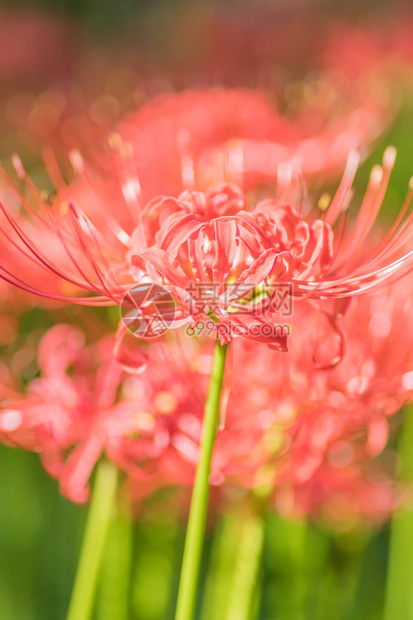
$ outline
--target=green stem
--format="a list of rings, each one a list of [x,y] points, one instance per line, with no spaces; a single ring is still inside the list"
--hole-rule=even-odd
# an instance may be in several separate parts
[[[234,561],[239,544],[240,532],[240,524],[239,515],[234,513],[232,510],[227,510],[222,516],[218,528],[215,529],[203,596],[202,607],[200,616],[200,620],[210,620],[212,617],[215,620],[225,620],[228,604],[229,591],[228,584],[232,578],[234,570]]]
[[[132,526],[131,503],[128,496],[119,506],[110,527],[104,554],[99,582],[97,619],[102,620],[127,620],[129,616],[129,598],[131,565],[132,537]]]
[[[264,524],[262,519],[255,515],[251,515],[246,521],[243,526],[243,530],[236,560],[235,570],[231,586],[228,609],[226,620],[250,620],[252,612],[257,579],[261,561],[264,537]]]
[[[195,609],[202,551],[205,532],[209,493],[209,478],[211,461],[220,411],[220,399],[223,383],[227,345],[221,346],[218,339],[215,344],[214,353],[209,390],[205,407],[203,434],[201,445],[200,458],[196,473],[189,516],[181,572],[175,620],[192,620]]]
[[[108,529],[110,523],[116,491],[118,474],[117,469],[111,464],[106,461],[101,461],[97,467],[96,477],[83,540],[82,548],[67,616],[67,620],[89,620],[92,613],[99,571]]]
[[[413,592],[411,582],[411,578],[413,571],[413,516],[412,505],[408,505],[393,516],[391,527],[390,548],[387,579],[384,620],[391,620],[397,619],[404,620],[413,620]],[[413,479],[413,407],[408,407],[405,412],[405,417],[400,439],[398,451],[401,465],[400,482],[411,483]]]

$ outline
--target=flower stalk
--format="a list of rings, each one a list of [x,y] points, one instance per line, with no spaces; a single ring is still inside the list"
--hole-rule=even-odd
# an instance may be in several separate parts
[[[209,389],[205,407],[203,434],[201,445],[200,458],[195,477],[188,522],[177,601],[176,620],[192,620],[195,609],[200,568],[206,523],[209,494],[209,478],[211,462],[220,412],[220,400],[223,384],[227,345],[222,346],[217,339],[215,344],[212,368]]]
[[[202,606],[200,616],[200,620],[208,620],[212,617],[216,620],[225,620],[228,604],[229,593],[228,584],[232,578],[234,570],[234,559],[237,554],[240,534],[239,529],[241,524],[238,512],[233,510],[227,510],[221,517],[213,537],[211,553],[206,576],[206,583],[204,588]]]
[[[128,620],[129,611],[130,578],[132,561],[133,539],[132,503],[130,497],[126,497],[117,508],[116,515],[110,525],[107,541],[105,547],[99,584],[96,620]]]
[[[384,620],[391,620],[395,618],[413,618],[413,594],[411,584],[411,577],[413,569],[413,516],[411,500],[410,503],[393,516],[391,527],[389,557],[386,590]],[[401,464],[400,481],[406,484],[411,484],[413,477],[413,455],[411,447],[413,440],[413,410],[411,406],[406,408],[404,421],[399,442],[398,451]]]
[[[97,465],[96,477],[83,540],[80,558],[67,616],[67,620],[89,620],[92,614],[99,573],[106,539],[111,519],[116,492],[118,477],[117,468],[107,461],[102,461]]]
[[[237,555],[235,569],[230,591],[228,612],[225,620],[251,620],[253,604],[256,592],[257,580],[261,562],[264,537],[264,523],[261,517],[253,514],[246,519],[244,523]]]

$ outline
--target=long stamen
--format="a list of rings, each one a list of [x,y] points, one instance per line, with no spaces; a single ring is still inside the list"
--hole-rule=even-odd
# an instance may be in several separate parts
[[[340,261],[336,268],[341,267],[351,260],[354,255],[363,247],[363,243],[372,229],[382,205],[396,157],[396,150],[392,147],[388,147],[385,152],[383,158],[383,166],[374,166],[371,172],[369,182],[359,213],[355,226],[349,238],[349,242],[341,254]]]
[[[76,237],[74,238],[61,227],[62,222],[58,222],[52,208],[46,211],[47,219],[42,214],[46,207],[41,193],[34,184],[25,170],[19,157],[15,154],[11,159],[17,175],[25,184],[40,210],[35,209],[11,181],[4,171],[0,167],[0,174],[6,185],[19,200],[21,205],[47,230],[51,232],[59,238],[67,256],[81,277],[81,281],[60,267],[55,267],[42,251],[34,244],[28,234],[6,210],[2,204],[0,208],[5,218],[17,237],[18,243],[4,230],[1,231],[9,243],[26,259],[77,287],[99,293],[104,292],[111,302],[118,303],[106,284],[100,268],[94,257],[90,248],[90,241],[94,240],[94,250],[98,249],[99,263],[105,266],[105,273],[111,274],[111,271],[98,242],[90,226],[88,226],[88,239],[85,241],[77,215],[72,209],[68,209],[73,223]],[[27,291],[54,299],[69,299],[63,296],[50,293],[11,273],[3,264],[1,278]],[[77,249],[79,242],[83,255],[88,261],[99,282],[98,286],[91,280],[75,258],[70,248]],[[70,158],[78,173],[84,171],[84,162],[80,154],[76,152],[71,152]],[[102,303],[103,297],[92,302],[87,302],[98,305]],[[120,287],[118,294],[122,294],[124,288]],[[56,161],[52,153],[52,161]]]
[[[87,182],[89,188],[93,193],[99,202],[102,197],[93,175],[89,170],[83,157],[80,152],[76,150],[72,150],[69,154],[69,158],[76,174]],[[138,202],[140,194],[140,186],[137,175],[133,182],[133,190],[130,180],[120,185],[124,202],[128,207],[131,217],[136,217],[136,203]],[[110,213],[106,212],[102,224],[106,225],[107,234],[111,236],[115,235],[115,237],[124,247],[128,244],[130,237],[124,229],[114,217]],[[124,162],[128,159],[124,153],[127,149],[121,148],[122,161]],[[134,198],[134,204],[135,212],[132,211],[131,201],[132,195]],[[118,174],[114,177],[121,181],[121,175]],[[129,156],[129,160],[132,158]]]
[[[55,154],[52,148],[46,147],[42,153],[42,157],[45,164],[48,175],[53,185],[58,192],[62,192],[66,189],[67,185],[57,161]]]
[[[413,227],[411,227],[413,220],[413,212],[412,210],[401,226],[400,225],[404,217],[410,206],[413,196],[413,177],[409,183],[409,188],[401,210],[397,218],[372,257],[370,261],[363,266],[365,268],[369,267],[390,254],[394,254],[397,249],[404,246],[413,233]]]
[[[135,158],[132,144],[124,142],[119,133],[112,133],[108,138],[109,146],[114,153],[113,161],[114,165],[115,173],[119,179],[122,193],[127,209],[133,222],[136,217],[136,208],[140,205],[142,198],[142,190],[137,168],[137,163]],[[124,229],[117,232],[118,238],[126,244],[130,238]]]
[[[49,299],[57,301],[68,302],[80,305],[95,306],[106,306],[113,305],[113,301],[102,296],[98,297],[79,297],[77,298],[64,296],[48,292],[38,288],[18,278],[4,267],[0,265],[0,270],[4,271],[7,275],[0,273],[0,279],[1,279],[10,284],[29,293]]]
[[[9,177],[2,167],[0,165],[0,176],[2,180],[15,197],[17,198],[21,205],[21,206],[25,208],[28,213],[41,222],[44,226],[51,226],[47,222],[38,211],[36,211],[30,203],[22,194]],[[44,208],[44,203],[45,202],[41,201],[42,209]]]
[[[370,231],[376,219],[382,205],[396,157],[396,149],[393,147],[388,147],[385,151],[383,158],[383,167],[374,167],[371,174],[369,186],[367,190],[365,198],[362,204],[352,236],[352,247],[362,244]]]
[[[360,160],[360,153],[357,151],[352,151],[349,156],[343,176],[339,186],[326,214],[325,220],[328,225],[333,225],[341,213],[348,205],[348,196],[354,181],[355,175],[357,171]]]
[[[395,282],[412,269],[413,257],[413,250],[393,262],[367,274],[363,274],[352,277],[344,276],[335,280],[327,280],[323,282],[312,282],[293,279],[292,283],[296,292],[300,294],[310,292],[314,296],[321,298],[335,297],[349,295],[359,295],[380,284],[385,281],[389,284]]]
[[[0,202],[0,209],[20,240],[44,267],[59,277],[63,278],[73,284],[82,288],[85,288],[84,284],[75,280],[70,276],[59,270],[54,267],[29,240],[28,236],[24,232],[7,212],[2,204]]]
[[[76,212],[70,204],[70,213],[72,214],[75,231],[85,255],[88,259],[91,265],[93,270],[97,276],[106,295],[111,298],[116,302],[117,300],[108,289],[102,276],[102,273],[97,263],[94,258],[89,246],[91,240],[96,241],[96,240],[91,229],[90,223],[85,216]],[[82,227],[82,222],[88,229],[89,234],[85,239]],[[96,247],[100,248],[98,242]]]

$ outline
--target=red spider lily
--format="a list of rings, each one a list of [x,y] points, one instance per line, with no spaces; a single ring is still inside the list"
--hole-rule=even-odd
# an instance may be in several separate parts
[[[98,292],[118,303],[131,280],[125,261],[130,236],[139,222],[139,213],[146,201],[160,194],[177,196],[185,188],[200,188],[231,177],[241,184],[254,187],[274,176],[280,163],[293,159],[296,164],[306,167],[305,160],[311,163],[312,171],[325,171],[336,159],[329,147],[340,145],[339,162],[350,147],[364,143],[363,139],[343,139],[344,134],[358,136],[358,129],[344,123],[337,135],[331,130],[318,142],[304,136],[274,112],[268,99],[261,93],[245,90],[228,91],[212,89],[162,97],[152,102],[136,114],[127,118],[109,139],[114,151],[99,162],[100,175],[84,162],[78,153],[71,153],[72,164],[83,178],[67,188],[51,154],[47,154],[47,164],[58,194],[51,208],[27,176],[18,158],[13,158],[18,175],[27,187],[23,197],[3,174],[4,181],[30,217],[17,213],[15,203],[11,215],[8,195],[1,199],[8,213],[3,212],[7,220],[2,228],[2,257],[3,277],[32,292],[51,297],[69,297],[77,286]],[[280,184],[292,185],[288,179],[290,166],[286,166],[286,174],[278,170]],[[364,117],[356,121],[362,130],[369,124]],[[64,289],[57,290],[59,274],[66,282]],[[87,303],[106,303],[103,299]]]
[[[314,278],[326,268],[331,259],[332,243],[331,230],[320,221],[315,221],[310,227],[291,206],[273,200],[263,201],[250,211],[246,211],[246,199],[239,187],[226,185],[211,189],[207,194],[186,191],[178,200],[164,199],[151,201],[142,214],[142,226],[138,228],[134,240],[137,247],[150,246],[143,252],[132,255],[132,263],[150,276],[153,281],[159,281],[170,289],[180,304],[179,320],[184,316],[192,316],[194,320],[205,319],[213,313],[216,321],[217,332],[223,343],[230,339],[237,326],[242,334],[246,331],[253,337],[252,326],[256,327],[257,338],[269,342],[271,347],[282,350],[286,349],[286,334],[277,334],[266,337],[260,334],[260,326],[272,319],[264,314],[274,315],[274,323],[278,312],[268,312],[268,300],[259,295],[257,301],[248,297],[254,289],[264,283],[269,286],[290,283],[293,277],[306,277],[311,271]],[[246,304],[238,303],[248,298]]]
[[[385,517],[397,497],[388,484],[392,473],[374,464],[387,443],[388,421],[413,394],[413,365],[410,321],[412,300],[408,286],[400,284],[377,295],[357,298],[342,322],[347,351],[340,365],[327,371],[317,370],[313,358],[318,348],[320,317],[306,301],[293,319],[293,328],[298,332],[287,355],[275,357],[266,349],[251,341],[240,340],[234,348],[232,376],[228,378],[221,422],[212,464],[211,482],[224,490],[230,485],[246,488],[267,484],[274,485],[275,498],[280,510],[318,513],[322,511],[352,502],[353,510],[378,518]],[[50,330],[41,343],[39,358],[41,377],[30,382],[25,397],[6,388],[1,393],[0,429],[3,442],[38,451],[47,470],[60,480],[62,492],[75,501],[84,501],[88,494],[87,481],[96,462],[104,453],[135,482],[141,497],[165,485],[191,486],[198,460],[202,429],[203,403],[211,361],[211,352],[193,341],[189,352],[173,346],[146,348],[150,362],[140,376],[125,374],[112,358],[110,339],[85,348],[83,335],[76,329],[66,326],[56,326]]]
[[[382,102],[364,94],[363,100],[350,105],[348,113],[341,113],[338,120],[331,121],[332,111],[324,106],[304,107],[294,124],[276,111],[270,98],[263,92],[246,89],[225,90],[216,89],[192,90],[157,97],[137,112],[126,117],[119,127],[117,136],[131,149],[138,176],[149,186],[151,195],[165,193],[176,196],[182,190],[182,179],[186,188],[202,189],[221,181],[233,181],[247,189],[254,189],[268,183],[273,184],[280,164],[287,163],[299,168],[307,178],[313,175],[334,176],[340,173],[351,150],[360,149],[364,152],[386,126],[389,113]]]
[[[218,186],[203,193],[186,191],[178,199],[166,197],[151,200],[145,208],[141,208],[139,197],[129,191],[124,197],[128,207],[135,206],[136,229],[130,236],[113,214],[116,207],[109,198],[108,210],[97,216],[87,200],[92,190],[85,194],[85,208],[90,210],[90,219],[81,210],[83,194],[75,192],[79,205],[68,201],[70,190],[63,195],[67,199],[62,205],[60,196],[52,206],[43,203],[39,194],[17,161],[16,166],[36,202],[35,209],[26,197],[21,199],[30,219],[0,205],[4,223],[1,230],[6,251],[2,255],[1,278],[29,292],[55,299],[90,305],[122,304],[126,292],[135,285],[152,280],[159,283],[175,297],[177,305],[172,326],[195,321],[213,313],[224,342],[236,335],[246,335],[263,340],[278,349],[285,350],[286,333],[264,334],[263,324],[275,325],[279,324],[279,314],[270,303],[272,287],[288,286],[290,296],[315,300],[340,300],[372,290],[382,283],[396,280],[412,269],[413,253],[407,250],[412,232],[412,214],[408,213],[412,190],[390,230],[373,250],[366,251],[366,243],[383,201],[396,153],[390,147],[385,153],[382,167],[375,166],[358,216],[350,229],[345,225],[358,158],[355,153],[350,156],[344,176],[327,211],[317,219],[317,213],[304,216],[300,206],[296,206],[297,177],[290,171],[290,177],[281,177],[279,185],[280,198],[264,200],[251,207],[241,189],[233,185]],[[71,297],[63,295],[57,283],[60,279],[74,290],[83,289],[98,294],[90,297]],[[209,302],[200,308],[194,296],[202,287],[212,291],[213,305]],[[331,324],[343,311],[342,304],[328,314]],[[32,274],[32,267],[48,275],[50,282]],[[104,193],[98,193],[102,198],[102,208],[106,203]],[[335,223],[337,227],[336,235],[331,228]]]
[[[195,321],[213,315],[220,340],[225,343],[235,335],[253,336],[251,323],[257,335],[263,333],[262,325],[279,323],[280,315],[273,303],[273,290],[286,285],[290,286],[289,295],[314,299],[341,299],[359,294],[375,287],[381,282],[399,277],[411,268],[412,252],[401,255],[400,251],[411,235],[410,216],[401,224],[411,197],[411,189],[402,211],[388,235],[370,256],[366,255],[364,244],[379,210],[394,160],[394,151],[388,148],[383,159],[383,168],[375,167],[358,217],[349,235],[340,234],[335,240],[331,226],[347,206],[348,194],[354,172],[354,160],[350,158],[346,173],[325,217],[321,219],[306,218],[288,204],[276,199],[263,200],[248,210],[246,197],[237,186],[222,186],[210,189],[206,194],[186,192],[178,200],[163,198],[151,201],[143,211],[132,245],[132,264],[170,290],[178,301],[180,324],[183,316],[191,316]],[[281,350],[286,349],[286,333],[276,333],[260,339]],[[332,323],[343,310],[341,305],[328,315]],[[264,284],[265,292],[251,299],[251,293]],[[148,247],[142,252],[137,251],[142,247]]]
[[[88,481],[95,464],[104,453],[133,480],[138,481],[143,494],[159,486],[171,484],[191,485],[197,464],[202,427],[203,405],[212,355],[195,351],[191,364],[186,362],[181,349],[150,349],[150,363],[141,376],[125,374],[112,357],[113,343],[108,339],[86,348],[82,332],[68,325],[56,325],[41,340],[38,359],[41,377],[30,382],[25,396],[7,388],[1,389],[0,436],[2,443],[38,452],[47,471],[59,480],[62,493],[75,502],[84,502],[89,495]],[[237,415],[227,418],[227,426],[217,445],[211,477],[218,484],[226,477],[246,477],[262,463],[257,447],[262,429],[256,426],[252,416],[241,416]]]
[[[131,475],[144,482],[151,477],[151,472],[145,469],[146,463],[160,454],[169,442],[169,436],[162,421],[168,419],[163,415],[156,419],[156,411],[150,399],[156,395],[154,385],[149,378],[141,382],[137,376],[126,378],[120,366],[114,362],[111,352],[113,345],[106,340],[92,347],[85,347],[84,336],[78,329],[65,325],[58,325],[51,329],[42,340],[39,351],[39,363],[41,378],[33,380],[28,387],[26,397],[10,391],[1,396],[4,400],[0,417],[1,438],[3,442],[39,452],[44,465],[51,475],[59,479],[62,492],[75,502],[84,502],[88,496],[88,479],[96,463],[104,452]],[[186,396],[190,391],[183,381],[179,385],[171,376],[170,380],[183,402],[190,402]],[[179,400],[170,393],[169,400],[176,404]],[[119,398],[122,388],[123,396]]]
[[[324,371],[317,370],[312,360],[319,354],[320,328],[320,315],[304,304],[291,320],[297,336],[291,340],[290,352],[276,359],[263,347],[257,353],[253,344],[244,340],[237,343],[236,357],[243,371],[239,381],[252,387],[242,395],[244,408],[255,407],[256,415],[265,422],[268,432],[266,446],[268,461],[256,481],[274,485],[276,505],[284,512],[328,513],[337,522],[340,509],[344,514],[359,513],[378,519],[384,519],[400,498],[392,479],[394,473],[388,465],[389,456],[384,452],[390,431],[389,419],[413,396],[413,368],[411,316],[412,309],[411,278],[375,295],[364,296],[355,300],[341,323],[346,350],[339,365]],[[236,385],[227,407],[239,406]]]

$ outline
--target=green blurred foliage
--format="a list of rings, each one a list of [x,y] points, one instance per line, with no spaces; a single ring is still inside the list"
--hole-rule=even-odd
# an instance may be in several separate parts
[[[257,586],[257,620],[382,620],[388,546],[388,526],[375,533],[360,529],[339,533],[302,521],[286,521],[271,512],[265,520],[263,555]],[[59,494],[56,483],[43,472],[37,455],[1,447],[0,466],[4,476],[0,490],[0,620],[63,620],[71,591],[86,515],[86,507],[72,505]],[[101,575],[95,620],[172,620],[184,537],[184,524],[174,516],[160,512],[157,517],[133,522],[120,510],[111,527]],[[203,583],[200,591],[199,620],[225,620],[243,520],[232,513],[222,517],[209,532],[203,571]],[[413,531],[411,527],[406,535],[412,539]]]

